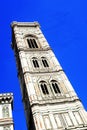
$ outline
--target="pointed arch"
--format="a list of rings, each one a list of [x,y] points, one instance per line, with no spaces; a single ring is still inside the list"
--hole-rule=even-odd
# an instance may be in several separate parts
[[[48,61],[46,57],[41,57],[42,62],[44,67],[49,67]]]
[[[39,67],[38,59],[36,57],[32,57],[33,66],[36,68],[40,68]]]
[[[25,37],[25,38],[27,41],[29,48],[39,48],[37,40],[37,37],[36,36],[31,34],[27,34]]]
[[[52,89],[54,90],[55,94],[60,93],[61,93],[61,92],[59,88],[58,83],[56,80],[52,80],[50,81]]]
[[[4,125],[3,130],[11,130],[10,126],[5,126]]]
[[[48,95],[49,93],[47,86],[47,83],[46,82],[42,80],[42,81],[39,82],[41,89],[44,95]]]
[[[4,105],[2,108],[2,113],[4,118],[10,117],[9,116],[9,106],[8,105]]]

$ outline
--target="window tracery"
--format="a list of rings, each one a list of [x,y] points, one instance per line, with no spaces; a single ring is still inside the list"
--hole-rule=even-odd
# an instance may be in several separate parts
[[[10,126],[5,126],[4,125],[3,130],[11,130]]]
[[[39,64],[37,58],[35,57],[32,58],[33,65],[35,68],[39,68]]]
[[[38,44],[36,38],[37,37],[31,36],[27,36],[26,38],[29,48],[38,48]]]
[[[51,86],[55,93],[55,94],[60,93],[61,93],[61,92],[58,85],[57,81],[53,80],[51,82]]]
[[[75,110],[74,115],[79,125],[83,124],[83,122],[81,117],[78,111],[76,111]]]
[[[45,81],[41,81],[40,84],[41,89],[44,95],[48,95],[49,93],[47,86],[47,83]]]
[[[40,58],[42,59],[43,66],[45,67],[49,67],[49,65],[47,59],[44,57]]]
[[[2,109],[3,117],[5,118],[9,117],[9,107],[6,105],[4,105]]]

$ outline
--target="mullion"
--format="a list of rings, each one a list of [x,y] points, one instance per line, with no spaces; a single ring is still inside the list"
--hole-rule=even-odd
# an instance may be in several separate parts
[[[55,93],[57,93],[55,86],[54,82],[53,84],[52,82],[52,86],[53,88]]]
[[[27,39],[28,44],[30,48],[32,48],[30,40],[31,39]]]
[[[41,84],[41,88],[44,94],[46,94],[45,91],[44,86],[45,85]]]
[[[33,42],[33,40],[31,38],[30,41],[33,49],[34,47],[35,49]]]
[[[46,84],[44,84],[44,86],[46,94],[49,94]]]
[[[36,63],[34,59],[33,62],[35,69],[36,67]]]
[[[38,61],[36,59],[35,61],[36,67],[39,67]]]
[[[42,60],[44,67],[46,67],[46,64],[44,59]]]
[[[46,68],[47,67],[49,67],[48,62],[47,64],[47,60],[44,60]]]
[[[55,86],[58,93],[61,93],[57,83],[55,83]]]
[[[37,44],[35,39],[33,39],[33,41],[35,48],[38,48]]]

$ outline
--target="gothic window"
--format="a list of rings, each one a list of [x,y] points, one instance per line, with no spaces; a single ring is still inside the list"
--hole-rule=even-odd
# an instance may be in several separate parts
[[[44,67],[49,67],[49,65],[46,58],[44,57],[42,57],[42,62]]]
[[[29,48],[38,48],[38,46],[36,40],[37,39],[31,38],[27,38],[27,41]]]
[[[35,68],[39,68],[39,66],[37,58],[33,57],[32,60],[33,64]]]
[[[63,127],[63,123],[61,119],[61,116],[57,114],[55,115],[54,116],[57,123],[58,127],[59,128]]]
[[[47,83],[45,81],[41,81],[40,84],[41,89],[44,95],[48,95],[49,93],[47,86]]]
[[[57,81],[53,80],[51,82],[51,86],[55,93],[55,94],[60,93],[61,93],[61,92],[58,85]]]
[[[48,116],[44,116],[44,120],[46,128],[47,129],[51,129],[52,127],[50,122],[50,118]]]
[[[63,116],[68,127],[69,126],[70,128],[70,126],[74,126],[73,125],[72,121],[68,113],[64,113]]]
[[[5,126],[4,125],[3,130],[11,130],[10,126]]]
[[[3,117],[5,118],[9,117],[9,107],[6,105],[4,105],[2,109]]]
[[[79,113],[80,112],[75,111],[77,112],[74,112],[74,115],[79,125],[82,124],[83,124],[82,118],[81,117]]]

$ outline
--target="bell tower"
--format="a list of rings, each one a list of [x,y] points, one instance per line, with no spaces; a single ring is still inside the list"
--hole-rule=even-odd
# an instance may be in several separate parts
[[[14,124],[12,115],[13,103],[13,93],[2,93],[4,94],[0,94],[0,130],[14,130]]]
[[[62,68],[56,58],[53,52],[40,29],[40,25],[36,22],[13,22],[12,25],[12,47],[14,51],[17,65],[18,72],[18,76],[20,81],[20,86],[22,94],[22,97],[24,105],[28,130],[86,130],[87,128],[87,114],[81,102],[75,92],[73,88],[65,74]]]

